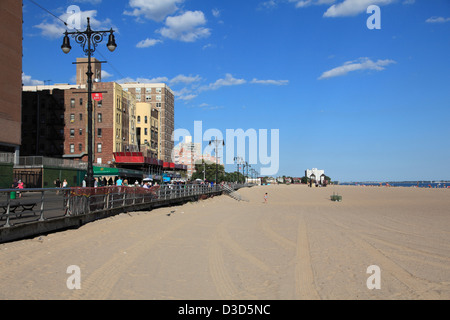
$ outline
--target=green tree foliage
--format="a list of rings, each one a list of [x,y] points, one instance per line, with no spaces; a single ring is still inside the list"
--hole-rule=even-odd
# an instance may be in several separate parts
[[[215,181],[216,169],[216,163],[207,163],[203,162],[195,165],[195,171],[190,179],[192,180],[200,179],[203,180],[205,176],[205,181],[213,182]],[[230,173],[226,172],[224,166],[217,164],[217,182],[220,183],[223,181],[228,182],[236,182],[238,181],[242,182],[244,181],[244,177],[241,173],[233,172]],[[203,172],[205,169],[205,173]]]

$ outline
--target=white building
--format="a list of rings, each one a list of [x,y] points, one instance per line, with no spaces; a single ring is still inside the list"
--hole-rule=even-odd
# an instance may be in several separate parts
[[[325,180],[325,174],[324,170],[320,170],[316,168],[311,168],[313,169],[309,169],[305,170],[305,176],[308,178],[312,179],[321,183]]]

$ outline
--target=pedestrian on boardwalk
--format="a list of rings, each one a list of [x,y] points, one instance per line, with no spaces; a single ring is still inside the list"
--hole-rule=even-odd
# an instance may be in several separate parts
[[[55,184],[55,188],[59,189],[56,191],[56,194],[59,194],[59,190],[61,187],[61,182],[59,178],[57,178],[54,183]]]
[[[23,189],[24,187],[24,183],[20,180],[19,179],[17,188],[19,189]],[[19,198],[21,198],[22,195],[20,191],[18,193]]]

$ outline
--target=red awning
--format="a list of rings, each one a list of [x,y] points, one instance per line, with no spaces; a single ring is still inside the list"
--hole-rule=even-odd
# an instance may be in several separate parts
[[[144,163],[144,158],[142,153],[140,152],[117,152],[113,153],[115,160],[116,163]]]

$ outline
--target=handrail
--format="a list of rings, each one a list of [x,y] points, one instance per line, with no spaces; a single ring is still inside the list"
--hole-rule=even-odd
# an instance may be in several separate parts
[[[130,186],[113,186],[89,188],[78,187],[64,188],[0,189],[0,210],[3,208],[4,213],[0,212],[0,228],[11,226],[11,219],[14,219],[14,225],[40,221],[44,221],[58,217],[66,217],[83,215],[91,213],[124,208],[142,208],[148,205],[170,203],[179,200],[187,200],[204,195],[218,194],[224,191],[228,192],[250,185],[246,184],[211,185],[207,184],[183,184],[179,185],[162,185],[149,188]],[[19,191],[22,196],[21,199],[15,196]],[[31,217],[27,213],[34,213]],[[1,224],[4,219],[3,227]]]

